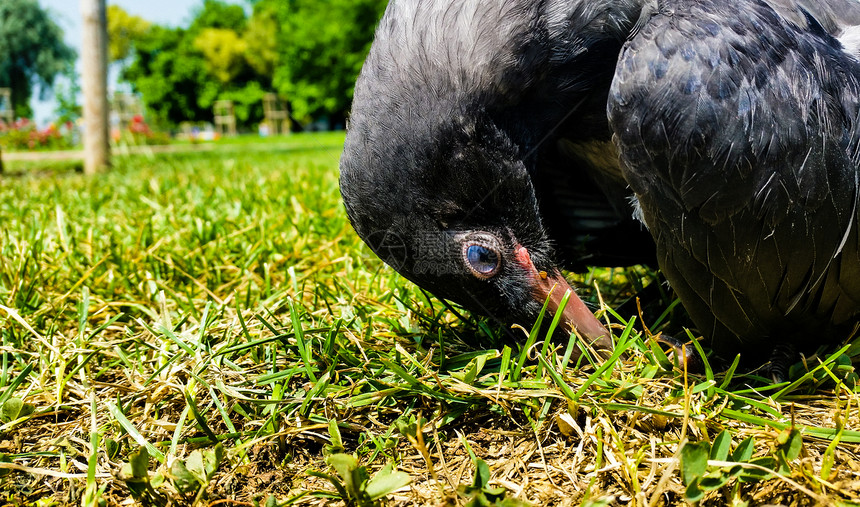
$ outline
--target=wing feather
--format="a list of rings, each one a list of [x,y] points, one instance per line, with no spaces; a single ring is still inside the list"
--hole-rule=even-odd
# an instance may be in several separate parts
[[[764,354],[777,337],[800,345],[812,331],[837,340],[860,314],[860,241],[858,237],[858,110],[860,106],[860,65],[827,30],[838,32],[840,25],[829,17],[845,7],[840,3],[818,8],[821,22],[799,4],[780,1],[739,0],[734,10],[742,15],[727,20],[721,0],[664,0],[659,11],[623,49],[610,93],[609,114],[625,177],[636,194],[658,247],[658,261],[686,305],[698,308],[692,317],[703,332],[712,331],[715,347],[729,354],[738,343]]]

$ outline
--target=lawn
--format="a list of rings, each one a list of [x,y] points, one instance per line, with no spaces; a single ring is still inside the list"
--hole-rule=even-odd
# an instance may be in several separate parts
[[[574,277],[585,296],[612,324],[618,347],[610,359],[569,360],[578,342],[551,343],[528,324],[507,334],[494,324],[449,307],[408,283],[374,257],[352,231],[339,200],[336,170],[343,134],[306,134],[275,142],[218,145],[213,151],[119,156],[111,173],[85,178],[66,162],[8,162],[0,184],[0,499],[7,505],[117,504],[328,505],[465,505],[678,505],[701,499],[703,505],[825,504],[860,500],[860,415],[851,358],[860,354],[856,345],[811,358],[794,369],[794,382],[773,387],[757,376],[736,371],[688,374],[664,355],[651,336],[680,309],[665,302],[665,312],[618,315],[612,310],[652,276],[645,269],[601,270]]]

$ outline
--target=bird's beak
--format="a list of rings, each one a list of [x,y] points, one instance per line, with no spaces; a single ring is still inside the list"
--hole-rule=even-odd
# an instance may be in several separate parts
[[[516,260],[526,271],[529,275],[533,297],[542,305],[549,298],[548,309],[553,315],[557,313],[565,293],[569,290],[571,294],[565,306],[562,310],[562,322],[573,328],[595,349],[612,350],[612,345],[609,332],[597,319],[575,292],[559,271],[547,272],[537,270],[532,261],[526,248],[520,246],[515,253]]]

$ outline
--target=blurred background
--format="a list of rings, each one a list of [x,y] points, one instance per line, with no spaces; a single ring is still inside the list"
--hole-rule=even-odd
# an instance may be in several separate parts
[[[164,144],[175,142],[204,142],[237,135],[274,136],[297,131],[343,129],[352,94],[352,88],[387,0],[108,0],[106,10],[110,141],[115,145]],[[0,5],[0,148],[3,152],[78,149],[81,145],[81,63],[82,18],[78,0],[1,0]]]

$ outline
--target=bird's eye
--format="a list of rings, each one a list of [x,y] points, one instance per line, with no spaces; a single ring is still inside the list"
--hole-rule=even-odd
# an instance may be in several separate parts
[[[482,279],[486,279],[491,277],[496,274],[500,266],[500,256],[497,251],[487,246],[480,244],[471,243],[464,245],[464,256],[466,264],[475,276]]]

